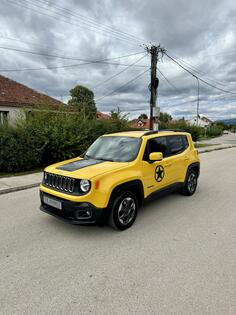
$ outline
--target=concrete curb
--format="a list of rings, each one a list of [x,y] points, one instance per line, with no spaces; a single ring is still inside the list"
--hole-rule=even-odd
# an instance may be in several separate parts
[[[39,183],[35,183],[22,186],[12,187],[0,190],[0,195],[1,195],[13,192],[24,190],[32,188],[37,187],[41,184],[38,182]]]
[[[199,154],[212,152],[215,151],[227,149],[234,148],[236,147],[236,145],[228,145],[230,146],[212,148],[205,149],[201,151],[199,149]]]
[[[37,187],[40,185],[40,182],[35,183],[21,186],[13,187],[12,187],[0,190],[0,195],[1,195],[13,192],[24,190],[32,188]],[[199,150],[199,154],[207,153],[215,151],[227,149],[234,148],[236,147],[236,145],[230,145],[228,146],[216,148],[209,148],[202,151]]]

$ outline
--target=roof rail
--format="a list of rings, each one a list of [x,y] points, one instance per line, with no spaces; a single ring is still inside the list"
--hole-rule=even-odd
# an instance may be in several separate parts
[[[142,136],[146,136],[158,133],[158,131],[156,130],[153,130],[145,132]]]
[[[178,129],[164,129],[160,130],[160,132],[163,131],[164,132],[168,131],[173,132],[188,132],[186,130]]]
[[[156,134],[159,132],[169,132],[167,131],[172,132],[187,132],[187,131],[180,129],[163,129],[158,131],[154,130],[148,131],[141,136],[146,136]]]

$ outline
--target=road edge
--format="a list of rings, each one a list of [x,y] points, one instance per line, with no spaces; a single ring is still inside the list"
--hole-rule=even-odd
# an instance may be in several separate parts
[[[20,186],[14,187],[12,187],[0,190],[0,195],[6,194],[8,193],[15,192],[23,190],[26,190],[31,188],[38,187],[40,184],[40,182],[36,183]]]
[[[201,151],[199,149],[199,154],[207,153],[211,152],[216,151],[227,149],[234,148],[236,147],[236,145],[231,145],[222,147],[211,148],[213,149],[209,148],[205,149]]]
[[[32,188],[38,187],[40,184],[40,182],[35,183],[21,186],[13,187],[12,187],[0,190],[0,195],[7,194],[13,192],[21,191],[22,190],[26,190]],[[230,146],[215,148],[209,148],[202,151],[199,151],[199,154],[202,154],[211,152],[221,150],[227,149],[234,148],[236,147],[236,145],[230,145]]]

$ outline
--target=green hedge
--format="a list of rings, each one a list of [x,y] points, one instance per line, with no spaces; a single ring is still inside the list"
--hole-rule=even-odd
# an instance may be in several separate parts
[[[5,125],[0,127],[0,172],[14,172],[30,170],[56,162],[78,156],[84,152],[89,146],[94,141],[103,134],[120,131],[133,130],[125,119],[116,119],[105,121],[83,119],[78,113],[64,113],[60,112],[56,113],[44,112],[34,112],[26,119],[22,119],[17,122],[16,126],[9,126]],[[176,121],[178,122],[160,123],[160,129],[181,129],[191,133],[193,140],[196,141],[201,137],[205,135],[205,129],[195,126],[190,126],[184,121]],[[210,137],[222,134],[222,128],[214,126],[206,130],[206,135]]]
[[[203,136],[205,131],[204,128],[196,126],[191,126],[184,121],[185,120],[182,120],[174,122],[171,121],[167,123],[160,122],[160,129],[178,129],[183,130],[190,133],[192,137],[193,141],[197,141]]]
[[[183,130],[190,133],[194,142],[198,141],[201,138],[206,136],[207,137],[216,137],[222,135],[223,129],[221,126],[214,126],[208,127],[205,131],[205,128],[197,126],[192,126],[188,124],[183,120],[180,120],[175,122],[169,121],[171,122],[165,123],[161,122],[160,125],[160,129],[178,129]]]
[[[206,136],[209,137],[216,137],[222,135],[223,131],[223,127],[221,126],[212,126],[208,128],[207,128],[206,132]]]
[[[129,126],[126,121],[122,121],[114,120],[110,121],[88,120],[82,119],[79,114],[61,113],[50,113],[46,112],[42,113],[36,112],[25,120],[18,121],[17,126],[2,126],[0,129],[0,172],[11,172],[26,171],[62,160],[68,159],[82,154],[95,139],[101,135],[107,133],[116,132],[122,130],[130,130]]]

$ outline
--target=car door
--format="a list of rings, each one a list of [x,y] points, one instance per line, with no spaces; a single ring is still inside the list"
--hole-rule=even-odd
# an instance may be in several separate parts
[[[186,150],[188,147],[188,142],[186,136],[182,135],[170,135],[172,136],[167,136],[167,139],[169,151],[169,166],[171,170],[172,176],[172,183],[177,183],[182,182],[185,177],[186,172],[188,163],[189,157]]]
[[[169,156],[168,144],[167,137],[163,136],[158,137],[154,138],[148,140],[146,146],[143,158],[142,165],[143,180],[145,188],[146,196],[153,192],[157,190],[161,189],[169,185],[173,181],[172,178],[173,176]],[[153,152],[162,152],[163,156],[163,161],[157,161],[153,162],[149,161],[149,154]]]

